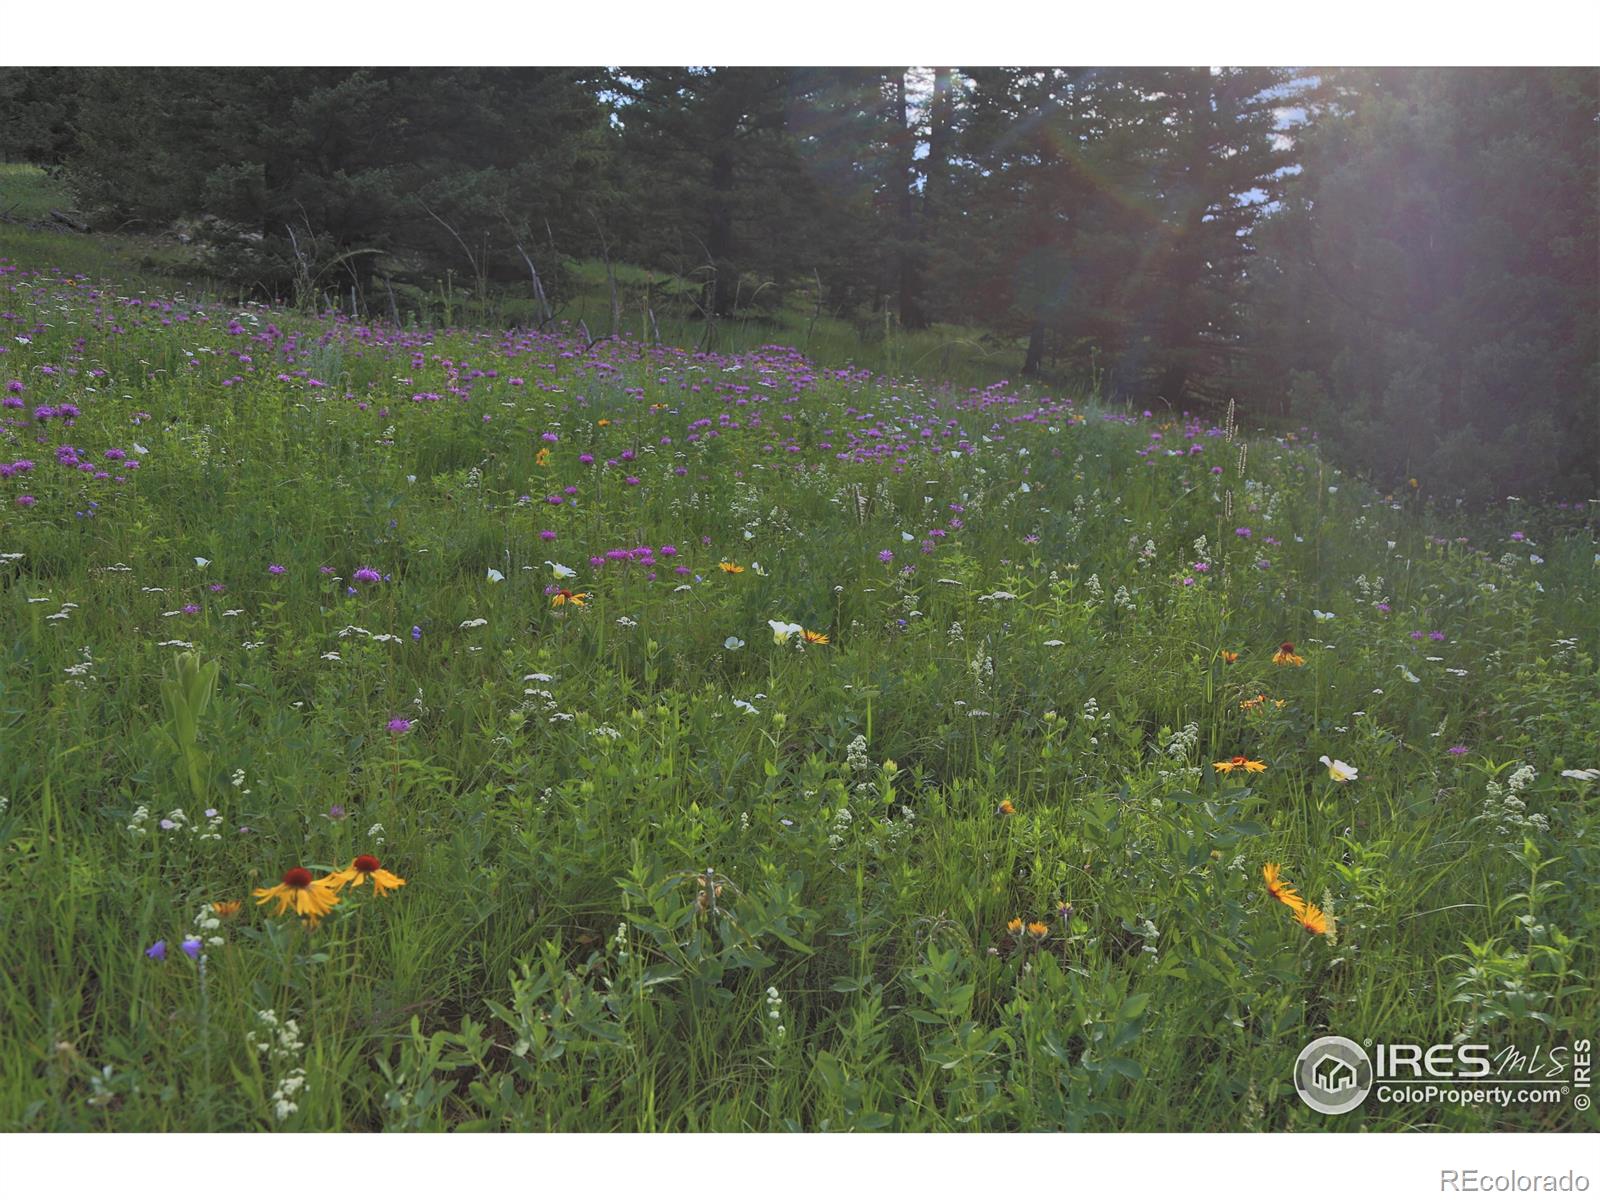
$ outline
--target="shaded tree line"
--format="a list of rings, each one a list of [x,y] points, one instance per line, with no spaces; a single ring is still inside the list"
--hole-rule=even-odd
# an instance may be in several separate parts
[[[0,69],[0,154],[59,170],[98,225],[193,232],[220,270],[267,293],[311,299],[333,290],[375,311],[446,273],[482,298],[493,289],[528,289],[537,320],[554,316],[572,263],[589,258],[659,271],[707,322],[771,313],[801,291],[866,329],[969,326],[1016,348],[1018,369],[1137,405],[1192,409],[1228,402],[1317,427],[1350,460],[1391,485],[1418,476],[1440,492],[1591,495],[1599,474],[1600,148],[1596,71],[1588,69],[898,68],[378,69]]]

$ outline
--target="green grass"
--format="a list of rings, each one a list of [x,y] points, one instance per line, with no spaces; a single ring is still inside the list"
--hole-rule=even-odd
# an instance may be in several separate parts
[[[1597,766],[1593,510],[1509,508],[1476,520],[1372,494],[1300,444],[1118,417],[1046,397],[825,369],[784,351],[704,359],[662,348],[494,333],[395,333],[264,310],[129,301],[131,288],[40,270],[6,228],[0,251],[29,265],[0,276],[0,385],[22,384],[6,419],[0,502],[0,1128],[11,1130],[342,1129],[810,1130],[1594,1128],[1570,1103],[1503,1108],[1373,1101],[1348,1116],[1319,1117],[1295,1097],[1290,1067],[1311,1037],[1569,1047],[1595,1029],[1595,785],[1560,772]],[[387,897],[352,888],[315,931],[251,900],[297,864],[322,874],[368,852],[407,882]],[[1332,936],[1311,936],[1263,891],[1266,861],[1337,919]],[[769,620],[826,633],[829,644],[777,643]],[[203,928],[206,905],[243,900],[243,912]],[[1321,754],[1358,766],[1356,782],[1330,781]],[[1259,775],[1217,772],[1235,754],[1267,763]],[[587,594],[584,606],[551,604],[557,584]],[[873,461],[839,460],[854,430]],[[1306,664],[1271,661],[1287,639]]]
[[[65,209],[71,206],[70,194],[60,181],[38,167],[17,163],[0,163],[0,215],[22,221],[46,219],[52,209]]]
[[[74,232],[48,220],[51,209],[71,211],[75,202],[64,181],[33,165],[0,162],[0,219],[0,252],[15,260],[50,263],[52,267],[66,273],[99,277],[117,276],[128,290],[183,290],[191,297],[201,290],[210,294],[237,295],[239,289],[206,279],[196,254],[173,239],[153,235],[99,231],[89,234]]]

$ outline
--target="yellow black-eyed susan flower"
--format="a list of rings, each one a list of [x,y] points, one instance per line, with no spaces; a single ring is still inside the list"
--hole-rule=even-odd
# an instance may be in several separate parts
[[[1299,924],[1308,932],[1314,935],[1328,935],[1331,925],[1331,917],[1316,905],[1306,902],[1296,913],[1296,918]]]
[[[339,903],[337,891],[328,878],[314,879],[311,871],[301,865],[286,871],[279,885],[269,888],[255,889],[253,893],[259,905],[275,900],[279,904],[275,915],[282,915],[291,908],[313,927]]]
[[[375,895],[380,897],[405,885],[406,881],[383,868],[375,856],[365,854],[355,857],[347,868],[328,877],[327,882],[337,891],[348,885],[357,888],[370,881]]]
[[[1249,759],[1245,756],[1239,755],[1227,760],[1213,763],[1214,768],[1218,774],[1227,774],[1236,769],[1242,770],[1248,773],[1257,773],[1264,772],[1268,766],[1263,762]]]
[[[1305,903],[1293,885],[1281,878],[1281,867],[1275,863],[1266,863],[1263,868],[1263,875],[1269,896],[1298,913]]]

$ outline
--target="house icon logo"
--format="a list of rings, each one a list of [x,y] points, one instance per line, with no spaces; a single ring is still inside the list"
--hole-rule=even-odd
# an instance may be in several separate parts
[[[1356,1086],[1356,1077],[1355,1068],[1343,1059],[1332,1054],[1326,1054],[1312,1069],[1312,1077],[1315,1083],[1325,1091],[1336,1095]]]
[[[1363,1047],[1349,1039],[1337,1035],[1315,1039],[1302,1050],[1296,1060],[1293,1073],[1296,1089],[1302,1100],[1314,1110],[1329,1115],[1336,1115],[1351,1111],[1360,1105],[1371,1090],[1374,1074],[1370,1059]]]

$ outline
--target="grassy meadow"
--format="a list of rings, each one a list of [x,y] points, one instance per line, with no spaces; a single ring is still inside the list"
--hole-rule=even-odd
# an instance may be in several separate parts
[[[775,344],[707,354],[628,336],[388,326],[164,293],[31,256],[22,231],[0,232],[0,707],[0,1130],[1455,1130],[1596,1128],[1575,1101],[1515,1107],[1396,1101],[1325,1118],[1297,1099],[1290,1069],[1311,1037],[1567,1046],[1596,1032],[1600,782],[1596,503],[1585,497],[1466,514],[1415,491],[1385,497],[1324,461],[1309,430],[1268,438],[1216,417],[1127,413],[1001,381],[940,383],[938,358],[906,357],[884,374]]]

